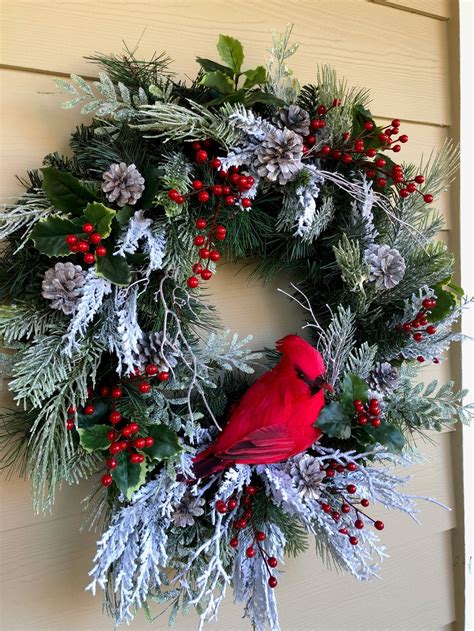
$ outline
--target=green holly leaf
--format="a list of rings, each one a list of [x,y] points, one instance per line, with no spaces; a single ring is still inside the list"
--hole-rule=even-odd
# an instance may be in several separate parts
[[[399,453],[403,450],[406,440],[400,429],[396,426],[382,423],[382,424],[379,428],[365,427],[365,431],[371,436],[372,444],[379,443],[392,452]]]
[[[116,217],[117,221],[121,227],[125,226],[133,215],[135,211],[130,206],[126,205],[125,205],[116,212]]]
[[[219,72],[224,74],[230,77],[233,77],[233,73],[232,69],[228,67],[208,59],[197,57],[196,60],[201,66],[206,73]]]
[[[147,208],[151,207],[156,196],[159,190],[159,186],[158,169],[154,168],[150,168],[143,171],[143,176],[145,179],[145,188],[141,197],[138,202],[141,208]]]
[[[256,68],[247,70],[243,73],[246,77],[243,87],[246,89],[248,89],[256,85],[262,84],[266,82],[266,71],[265,67],[261,66],[257,66]]]
[[[114,284],[124,286],[129,285],[131,281],[131,271],[126,259],[123,257],[114,255],[108,252],[105,257],[98,257],[96,261],[96,271],[97,275],[107,279]]]
[[[448,315],[459,303],[464,293],[461,287],[453,283],[450,278],[435,285],[434,289],[436,296],[436,307],[430,311],[430,319],[434,322],[438,322]]]
[[[143,449],[143,452],[148,455],[151,459],[162,460],[173,456],[181,451],[181,447],[176,433],[168,427],[164,425],[151,425],[147,427],[148,435],[154,437],[154,442],[153,446]]]
[[[65,240],[68,235],[72,234],[77,236],[84,235],[82,228],[83,221],[78,219],[70,220],[58,215],[52,215],[37,222],[32,231],[30,237],[39,251],[44,254],[51,257],[57,257],[69,255],[70,253],[69,247]]]
[[[43,176],[43,180],[42,187],[47,197],[54,207],[64,212],[70,213],[77,216],[82,215],[84,209],[88,203],[97,201],[97,197],[85,187],[74,177],[69,173],[58,170],[52,167],[46,167],[41,169]]]
[[[234,84],[232,79],[220,72],[214,72],[206,73],[201,80],[200,84],[210,88],[214,89],[223,94],[231,94],[234,90]]]
[[[146,480],[146,466],[145,461],[141,463],[131,463],[130,461],[128,452],[121,452],[116,456],[117,466],[110,472],[120,491],[125,495],[128,500],[130,499],[134,492],[144,484]]]
[[[248,107],[256,103],[261,103],[281,107],[285,106],[285,102],[272,94],[261,90],[254,90],[251,92],[245,94],[245,103]]]
[[[95,425],[105,422],[110,412],[110,404],[108,400],[102,398],[98,399],[94,399],[92,403],[94,408],[94,413],[91,415],[84,414],[83,411],[78,411],[76,415],[78,426],[83,429],[87,429]]]
[[[106,425],[92,425],[91,427],[85,428],[78,428],[80,443],[85,451],[90,452],[108,449],[110,445],[110,441],[107,437],[107,432],[109,431],[110,427]]]
[[[239,74],[244,58],[243,48],[241,43],[237,39],[224,35],[220,34],[217,45],[217,49],[222,60],[233,72],[235,74]]]
[[[353,405],[353,401],[358,399],[364,403],[367,402],[368,392],[368,385],[363,379],[351,373],[348,373],[343,380],[342,389],[340,400],[343,405],[349,410],[354,411]]]
[[[116,211],[99,202],[92,202],[87,205],[84,214],[87,221],[94,225],[96,232],[100,234],[103,239],[109,236],[111,232],[112,221],[116,215]]]
[[[345,439],[349,438],[351,435],[351,417],[345,406],[338,402],[331,402],[322,409],[315,424],[315,426],[325,433],[329,437],[335,437]]]

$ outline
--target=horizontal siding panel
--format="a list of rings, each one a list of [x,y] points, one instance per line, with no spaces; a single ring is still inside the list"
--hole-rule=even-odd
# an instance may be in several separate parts
[[[5,0],[3,10],[9,28],[4,30],[3,63],[60,72],[93,74],[97,71],[81,58],[96,51],[120,53],[123,41],[133,48],[141,36],[139,55],[147,59],[156,49],[167,51],[176,61],[174,68],[182,75],[193,76],[196,72],[195,55],[216,58],[215,43],[219,33],[228,33],[242,40],[247,52],[246,64],[250,67],[262,62],[270,43],[270,30],[283,31],[289,22],[294,24],[294,40],[302,45],[290,63],[303,83],[315,80],[316,63],[330,63],[353,84],[372,88],[375,114],[448,125],[451,119],[448,92],[447,24],[400,10],[395,16],[392,8],[361,0],[321,0],[317,2],[292,0],[254,1],[242,20],[241,0],[206,0],[199,2],[188,0],[142,0],[133,3],[115,0],[42,2],[40,11],[37,2],[22,0]]]
[[[415,12],[439,19],[447,20],[450,16],[451,7],[455,2],[452,0],[371,0],[375,3],[392,7],[396,9]]]

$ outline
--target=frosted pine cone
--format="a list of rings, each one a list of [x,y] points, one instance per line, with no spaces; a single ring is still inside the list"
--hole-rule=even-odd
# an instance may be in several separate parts
[[[306,500],[315,500],[319,498],[320,494],[320,485],[325,476],[325,472],[320,470],[319,460],[307,454],[301,454],[294,457],[289,465],[289,473],[292,478],[295,485],[302,498]]]
[[[399,373],[397,368],[393,366],[388,362],[377,362],[369,377],[369,386],[374,390],[381,393],[391,393],[397,388],[399,381]]]
[[[70,262],[63,263],[59,261],[54,267],[47,270],[42,283],[42,296],[46,299],[51,301],[50,308],[61,310],[68,315],[73,313],[76,307],[77,302],[82,295],[83,291],[83,287],[86,281],[86,274],[79,265],[75,265]]]
[[[138,344],[138,350],[137,363],[141,366],[152,363],[158,366],[160,371],[167,371],[177,365],[177,357],[178,353],[172,347],[168,341],[163,344],[163,332],[153,332],[151,333],[144,333]]]
[[[194,518],[204,515],[204,506],[205,502],[204,499],[193,496],[187,491],[172,516],[172,520],[175,526],[183,528],[194,524],[195,520]]]
[[[286,128],[281,130],[277,129],[270,131],[262,142],[257,148],[255,152],[257,159],[255,163],[255,167],[259,176],[264,177],[271,181],[284,185],[291,181],[302,168],[301,158],[303,154],[303,144],[301,136]]]
[[[405,271],[405,262],[399,251],[387,245],[373,245],[365,251],[365,258],[370,267],[369,274],[369,281],[373,282],[378,289],[391,289],[397,285],[403,278]]]
[[[285,127],[300,135],[305,136],[309,135],[310,125],[310,117],[307,111],[293,104],[288,107],[281,109],[278,113],[275,121],[278,127],[281,128]]]
[[[128,165],[122,162],[121,164],[115,163],[109,166],[109,170],[103,174],[103,180],[102,189],[106,194],[108,201],[117,203],[121,208],[127,204],[134,205],[141,196],[145,187],[144,184],[145,180],[139,172],[134,164]]]

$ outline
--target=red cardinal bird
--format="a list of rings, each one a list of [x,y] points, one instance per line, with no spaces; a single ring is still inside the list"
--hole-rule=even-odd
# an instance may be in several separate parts
[[[233,410],[228,422],[213,444],[194,458],[194,471],[196,478],[206,477],[233,464],[269,464],[284,460],[309,448],[323,434],[314,425],[324,404],[324,388],[331,388],[324,379],[325,367],[320,353],[307,342],[297,335],[289,335],[276,342],[276,347],[283,355],[275,367],[256,380]]]

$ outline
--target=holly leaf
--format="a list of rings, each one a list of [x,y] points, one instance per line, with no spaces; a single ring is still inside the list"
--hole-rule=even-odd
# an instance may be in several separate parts
[[[173,456],[181,451],[181,447],[176,433],[168,427],[162,424],[160,425],[151,425],[147,427],[148,435],[154,437],[154,443],[152,447],[143,448],[143,452],[148,455],[151,459],[162,460]]]
[[[127,224],[130,219],[134,213],[135,211],[130,206],[126,205],[125,205],[116,212],[116,217],[117,221],[121,227],[122,227]]]
[[[351,435],[351,416],[349,415],[345,406],[338,402],[331,402],[322,409],[315,424],[314,425],[322,431],[329,437],[335,437],[345,439],[349,438]]]
[[[109,236],[111,232],[112,221],[116,215],[116,211],[99,202],[92,202],[87,205],[84,214],[87,221],[94,225],[96,232],[100,234],[103,239]]]
[[[98,257],[96,260],[96,271],[97,275],[107,279],[114,284],[124,286],[129,285],[131,281],[131,271],[126,259],[121,256],[116,256],[111,253],[107,253],[105,257]]]
[[[145,188],[141,197],[139,200],[139,204],[141,208],[149,208],[152,204],[155,198],[158,193],[159,189],[158,169],[154,168],[150,168],[143,171],[143,175],[145,179]],[[132,209],[129,210],[133,213]]]
[[[110,441],[107,437],[107,433],[111,427],[103,424],[101,425],[93,425],[87,428],[78,428],[80,443],[85,451],[90,452],[108,449],[110,445]]]
[[[233,73],[232,69],[228,67],[208,59],[204,58],[197,57],[196,60],[201,66],[206,73],[216,72],[220,72],[232,78]]]
[[[243,73],[246,77],[243,87],[246,89],[248,89],[256,85],[266,83],[266,71],[265,67],[261,66],[257,66],[256,68],[247,70]]]
[[[110,403],[105,399],[102,398],[98,399],[93,400],[94,413],[91,415],[87,415],[80,411],[76,414],[78,426],[83,429],[87,429],[93,426],[105,421],[110,411]]]
[[[255,90],[245,95],[245,104],[248,106],[252,105],[256,103],[260,103],[282,107],[285,105],[285,102],[272,94],[261,90]]]
[[[434,289],[436,296],[436,307],[433,308],[430,313],[430,317],[432,321],[437,322],[441,320],[450,313],[452,309],[456,307],[459,303],[461,297],[465,294],[461,287],[452,282],[450,278],[435,285]]]
[[[371,437],[373,443],[379,443],[392,452],[399,453],[403,450],[406,440],[400,429],[396,425],[383,424],[378,428],[366,427],[365,430]]]
[[[216,90],[223,94],[231,94],[234,90],[234,85],[232,79],[226,75],[217,71],[215,72],[206,73],[201,80],[200,84],[205,86]]]
[[[54,207],[64,212],[70,213],[77,216],[82,215],[84,209],[88,203],[97,201],[97,197],[85,187],[74,177],[69,173],[58,170],[52,167],[46,167],[41,169],[43,176],[43,180],[42,187],[47,197]]]
[[[342,404],[353,412],[354,410],[353,405],[353,401],[358,399],[364,403],[367,401],[368,395],[368,386],[366,382],[358,376],[351,373],[347,373],[343,381],[341,395],[340,399]]]
[[[130,461],[128,452],[121,452],[116,456],[117,466],[111,472],[112,477],[120,490],[126,497],[129,500],[135,491],[145,483],[146,479],[146,466],[145,461],[141,463],[131,463]]]
[[[235,74],[239,74],[244,58],[243,48],[241,43],[237,39],[224,35],[220,34],[217,45],[217,49],[222,60],[233,72]]]
[[[30,235],[37,249],[42,253],[50,257],[66,256],[70,254],[69,247],[65,240],[68,235],[72,234],[77,236],[84,235],[82,228],[83,221],[78,219],[72,220],[67,219],[58,215],[52,215],[37,222]]]

